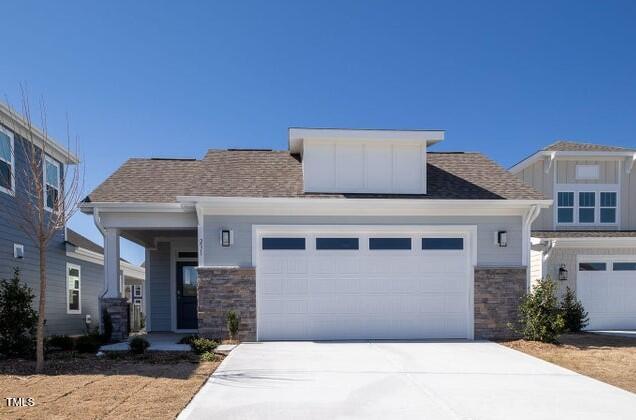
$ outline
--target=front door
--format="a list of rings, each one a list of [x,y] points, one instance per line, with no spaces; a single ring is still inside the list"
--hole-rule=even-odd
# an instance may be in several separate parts
[[[196,269],[197,263],[192,261],[187,262],[177,262],[176,272],[177,276],[176,292],[177,296],[177,329],[198,329],[197,308],[197,274]]]

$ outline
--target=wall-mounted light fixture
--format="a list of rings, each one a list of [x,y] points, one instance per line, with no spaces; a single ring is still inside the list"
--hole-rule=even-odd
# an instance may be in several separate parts
[[[497,231],[495,235],[495,243],[500,247],[507,247],[508,238],[507,237],[507,231]]]
[[[17,259],[23,259],[24,257],[24,245],[20,244],[14,244],[14,258]]]
[[[230,247],[233,243],[233,231],[229,229],[222,229],[221,231],[220,238],[221,246],[224,247]]]
[[[560,281],[567,281],[568,279],[568,271],[565,264],[561,264],[559,270],[558,277]]]

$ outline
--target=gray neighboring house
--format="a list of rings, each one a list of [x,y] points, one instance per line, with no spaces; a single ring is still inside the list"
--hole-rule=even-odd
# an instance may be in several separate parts
[[[445,138],[442,130],[369,130],[290,128],[287,150],[209,150],[202,159],[130,159],[87,196],[81,211],[93,216],[104,237],[106,293],[101,303],[113,314],[120,314],[123,292],[118,280],[120,236],[146,248],[146,329],[151,332],[195,332],[213,338],[226,337],[225,314],[233,309],[241,316],[240,335],[241,340],[283,340],[485,338],[510,336],[507,323],[515,318],[518,302],[529,286],[530,225],[553,201],[479,153],[430,152],[428,148]]]
[[[99,252],[91,242],[70,230],[61,229],[49,243],[47,258],[47,275],[46,334],[80,334],[86,332],[86,315],[90,315],[92,328],[99,324],[98,301],[104,287],[103,254],[99,263]],[[0,279],[11,278],[15,267],[20,268],[22,281],[32,288],[36,297],[34,302],[37,307],[39,288],[39,265],[37,249],[34,242],[17,227],[14,214],[19,211],[17,200],[26,190],[26,161],[28,122],[0,102],[0,210]],[[61,189],[59,183],[66,165],[73,165],[79,162],[75,156],[39,130],[34,128],[35,141],[41,150],[42,142],[46,142],[47,158],[45,174],[49,191]],[[139,271],[143,274],[143,269],[134,267],[135,277],[139,277]],[[128,272],[128,268],[124,262],[122,269]]]
[[[566,141],[559,141],[539,151],[509,169],[516,176],[554,200],[554,205],[538,217],[532,226],[531,272],[533,280],[549,276],[559,284],[560,292],[564,293],[566,286],[574,290],[590,315],[589,329],[636,329],[636,169],[636,149]]]

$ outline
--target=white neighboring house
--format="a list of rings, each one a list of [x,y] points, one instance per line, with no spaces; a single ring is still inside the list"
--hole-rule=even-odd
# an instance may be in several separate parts
[[[480,153],[431,152],[428,148],[444,139],[443,130],[369,130],[294,128],[289,130],[289,150],[211,150],[201,159],[129,159],[86,198],[81,211],[92,215],[105,238],[107,304],[116,310],[123,291],[118,283],[120,236],[146,247],[146,326],[148,331],[195,332],[213,338],[227,337],[225,314],[232,309],[241,316],[239,335],[242,340],[485,338],[510,336],[507,323],[516,317],[519,298],[529,287],[530,224],[551,201]]]
[[[533,279],[549,276],[560,285],[560,292],[564,293],[566,285],[574,290],[590,315],[589,329],[636,329],[636,171],[634,167],[636,160],[636,150],[624,148],[567,141],[559,141],[541,150],[512,167],[510,171],[524,181],[554,200],[554,206],[548,211],[543,211],[532,225],[532,273]]]

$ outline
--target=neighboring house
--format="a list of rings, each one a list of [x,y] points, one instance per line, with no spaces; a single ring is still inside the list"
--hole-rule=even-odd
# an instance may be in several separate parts
[[[91,322],[89,326],[93,328],[99,324],[98,301],[104,290],[103,257],[98,246],[69,229],[60,229],[49,242],[47,256],[46,335],[63,334],[74,335],[86,332],[88,315]],[[21,280],[33,290],[35,296],[34,305],[37,309],[39,289],[39,263],[37,245],[18,227],[19,219],[16,215],[20,210],[20,199],[27,191],[28,174],[26,153],[31,149],[26,139],[28,135],[28,122],[0,103],[0,280],[12,277],[15,268],[20,268]],[[43,176],[47,179],[47,195],[59,193],[62,176],[67,165],[73,165],[79,162],[75,156],[35,127],[32,132],[39,151],[46,142],[46,163]],[[143,278],[143,269],[124,262],[121,266],[125,273],[132,272],[136,282]]]
[[[123,292],[118,281],[120,236],[146,247],[146,326],[148,331],[196,332],[209,337],[227,337],[225,317],[229,309],[239,312],[241,340],[350,339],[492,338],[510,335],[507,323],[515,318],[519,298],[529,287],[530,225],[551,201],[479,153],[429,153],[428,147],[444,139],[443,131],[296,129],[289,130],[289,150],[210,150],[203,159],[129,159],[87,197],[81,211],[93,215],[105,238],[107,293],[102,303],[110,311],[118,313]]]
[[[95,243],[71,229],[66,228],[66,253],[69,269],[69,298],[69,306],[77,313],[91,314],[93,321],[92,328],[98,326],[100,315],[98,308],[99,297],[104,291],[104,254],[103,247]],[[144,289],[145,271],[143,267],[135,265],[122,258],[120,262],[120,286],[125,292],[124,296],[130,305],[131,326],[135,330],[139,329],[144,307]],[[83,290],[79,291],[72,287],[72,279],[76,279],[72,274],[79,274]],[[79,292],[87,295],[81,302],[88,302],[83,308],[78,303],[77,296]]]
[[[542,212],[532,225],[532,280],[549,276],[560,285],[560,293],[564,292],[566,285],[574,290],[590,315],[589,329],[636,329],[636,171],[634,167],[636,160],[636,150],[617,147],[563,141],[559,141],[525,159],[510,169],[513,174],[554,200],[554,205],[550,210]]]

